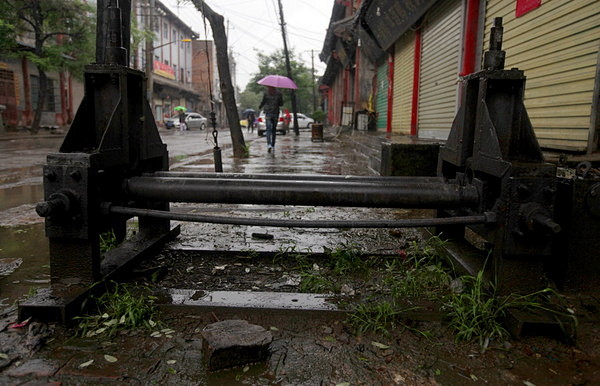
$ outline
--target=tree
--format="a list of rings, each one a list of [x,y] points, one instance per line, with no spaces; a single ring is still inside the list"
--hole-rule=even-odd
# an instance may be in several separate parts
[[[311,69],[306,67],[303,63],[296,60],[293,51],[289,51],[290,63],[294,81],[298,87],[296,91],[297,105],[299,112],[305,112],[312,111],[312,93],[313,87]],[[246,92],[250,91],[254,93],[262,94],[264,91],[264,87],[256,83],[266,75],[274,74],[287,76],[284,51],[281,49],[269,55],[258,52],[259,72],[255,74],[246,88]],[[291,94],[289,90],[283,90],[284,96],[284,107],[291,111]]]
[[[220,86],[223,99],[230,128],[234,157],[243,157],[247,155],[247,151],[243,135],[239,121],[239,117],[236,104],[234,88],[232,83],[229,62],[227,37],[225,31],[223,16],[215,12],[202,0],[192,0],[197,10],[203,14],[209,21],[212,30],[216,48],[217,65],[219,72]]]
[[[48,90],[47,73],[53,71],[68,71],[75,77],[82,78],[84,65],[94,60],[94,45],[93,34],[95,23],[93,8],[80,0],[0,0],[0,24],[4,29],[9,26],[11,40],[22,44],[10,47],[10,56],[18,58],[25,58],[36,66],[38,73],[38,87],[39,93],[31,130],[37,132],[40,123],[42,111],[47,102]],[[0,49],[8,48],[0,45]],[[7,39],[6,34],[3,39]]]

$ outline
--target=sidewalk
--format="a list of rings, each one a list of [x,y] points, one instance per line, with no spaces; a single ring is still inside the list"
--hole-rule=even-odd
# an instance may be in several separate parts
[[[0,312],[0,384],[40,384],[44,383],[77,384],[129,384],[218,385],[240,384],[239,380],[265,382],[269,377],[264,364],[212,374],[207,373],[202,363],[203,351],[199,332],[204,325],[214,322],[214,313],[197,313],[190,309],[170,310],[163,315],[166,326],[174,329],[173,333],[150,338],[148,330],[120,334],[112,338],[74,338],[69,328],[32,322],[20,328],[8,327],[17,318],[13,309]],[[278,136],[274,152],[267,152],[266,138],[244,132],[250,155],[243,159],[233,159],[229,132],[219,131],[224,172],[253,174],[264,173],[371,175],[367,158],[355,152],[352,143],[332,130],[326,131],[323,142],[312,142],[310,131],[302,130],[298,137],[293,133]],[[272,327],[276,339],[271,348],[277,353],[271,361],[281,359],[284,352],[289,355],[285,365],[270,364],[288,373],[286,379],[305,380],[310,383],[328,379],[340,382],[347,378],[330,374],[331,366],[339,360],[336,353],[319,349],[321,339],[336,332],[352,340],[342,329],[340,321],[344,314],[296,313],[271,314],[251,311],[242,316],[252,323],[259,323],[266,328]],[[348,241],[351,229],[299,230],[184,223],[181,236],[166,247],[166,253],[173,254],[194,250],[274,252],[293,245],[299,251],[313,248],[315,252],[335,246],[336,240]],[[169,151],[174,171],[215,172],[210,132],[188,132],[160,131]],[[261,206],[252,209],[245,206],[225,212],[217,205],[211,209],[220,215],[306,217],[318,219],[348,218],[349,212],[344,208],[335,208],[325,211],[303,207]],[[393,239],[382,240],[373,232],[362,230],[355,239],[373,247],[392,248]],[[357,368],[343,373],[352,374],[353,382],[364,382],[369,376],[369,368]],[[253,239],[251,233],[271,233],[273,240]],[[316,370],[308,375],[304,370],[305,363],[312,363]],[[358,209],[355,214],[360,217],[369,216],[368,209]],[[307,355],[304,350],[319,351],[319,355]],[[303,381],[293,382],[288,384],[307,384]],[[234,312],[230,317],[241,317]],[[312,315],[305,319],[299,315]],[[172,269],[184,269],[178,265]]]

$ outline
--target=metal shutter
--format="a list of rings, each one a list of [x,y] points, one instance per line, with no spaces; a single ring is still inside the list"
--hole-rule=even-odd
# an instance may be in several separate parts
[[[388,100],[388,69],[387,54],[386,56],[386,60],[378,67],[377,72],[376,106],[375,108],[377,113],[377,129],[387,129],[387,122]]]
[[[553,1],[543,1],[540,7],[527,13],[519,18],[515,17],[515,0],[489,0],[486,10],[485,49],[489,47],[489,33],[494,17],[503,17],[504,31],[504,39],[503,48],[506,52],[506,68],[516,67],[525,71],[526,79],[525,104],[531,121],[541,146],[549,148],[571,150],[586,150],[587,145],[594,86],[598,60],[598,50],[600,42],[600,2],[585,0]]]
[[[396,43],[395,49],[394,66],[393,97],[392,126],[392,131],[396,133],[410,134],[411,110],[413,82],[414,62],[415,34],[413,31],[407,31]]]
[[[447,139],[456,112],[457,92],[457,83],[459,68],[459,57],[461,44],[462,18],[462,0],[443,0],[436,4],[425,16],[425,23],[422,36],[422,48],[418,114],[418,134],[419,138]]]

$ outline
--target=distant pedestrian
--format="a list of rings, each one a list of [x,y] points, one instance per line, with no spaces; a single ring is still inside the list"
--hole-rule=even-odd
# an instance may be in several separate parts
[[[184,111],[182,110],[180,111],[179,112],[180,131],[181,132],[187,130],[187,126],[185,121],[186,115]]]
[[[254,112],[249,112],[248,117],[247,115],[248,128],[248,132],[253,132],[255,123],[256,117]]]
[[[275,88],[270,86],[266,86],[267,89],[260,104],[259,108],[264,110],[266,122],[266,137],[269,154],[274,150],[276,139],[276,130],[280,112],[280,108],[283,104],[283,98],[281,93]]]

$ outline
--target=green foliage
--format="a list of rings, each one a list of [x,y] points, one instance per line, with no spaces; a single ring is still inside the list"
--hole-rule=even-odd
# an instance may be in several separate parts
[[[384,281],[390,288],[394,298],[405,297],[416,297],[432,299],[436,299],[442,297],[448,293],[451,280],[451,269],[448,269],[443,258],[437,253],[438,248],[445,242],[438,237],[432,237],[427,240],[420,242],[412,242],[405,254],[403,260],[393,260],[387,263],[386,269],[388,273]]]
[[[355,244],[347,245],[343,244],[339,245],[335,250],[328,252],[328,264],[334,274],[341,275],[352,273],[365,273],[371,267],[372,260],[363,257]]]
[[[102,255],[112,249],[116,248],[118,245],[116,237],[113,230],[100,234],[100,254]]]
[[[543,311],[573,318],[575,317],[559,310],[552,303],[550,299],[551,294],[558,296],[554,290],[548,288],[525,295],[512,294],[505,296],[497,295],[496,286],[485,282],[483,272],[482,270],[475,276],[464,276],[460,278],[464,286],[463,292],[452,294],[446,306],[451,327],[455,330],[457,340],[471,341],[477,339],[484,349],[492,339],[503,339],[507,337],[508,333],[502,324],[511,308],[534,312]]]
[[[251,108],[258,111],[259,105],[262,99],[262,93],[256,92],[251,90],[247,89],[240,93],[240,100],[241,112],[247,108]]]
[[[347,322],[353,326],[358,333],[362,334],[370,332],[377,333],[381,333],[385,335],[389,335],[391,330],[398,328],[405,328],[428,337],[428,333],[408,326],[402,321],[402,315],[407,312],[416,310],[419,307],[410,307],[404,308],[393,302],[386,301],[358,304],[352,313],[350,313]]]
[[[89,337],[104,335],[113,336],[118,330],[142,328],[151,329],[157,326],[157,322],[152,320],[156,318],[157,312],[157,308],[154,303],[155,297],[151,296],[147,287],[119,284],[111,281],[108,290],[99,297],[91,296],[88,302],[94,303],[98,314],[77,317],[73,318],[79,322],[77,335]]]
[[[11,50],[10,56],[18,58],[25,57],[37,66],[40,71],[48,71],[69,70],[74,76],[82,78],[83,72],[83,66],[93,61],[95,52],[94,46],[95,42],[94,38],[95,22],[94,8],[80,0],[51,0],[39,1],[17,0],[0,0],[0,31],[4,33],[3,40],[10,40],[32,46],[31,50],[17,50],[15,44],[11,47],[0,43],[0,49],[7,55],[7,50]]]
[[[312,118],[317,122],[324,122],[326,115],[322,110],[315,110],[311,115]]]
[[[297,60],[293,51],[289,51],[290,63],[292,77],[298,88],[295,92],[296,96],[298,112],[312,112],[312,98],[314,85],[312,79],[311,69],[307,67],[301,62]],[[259,96],[258,102],[255,106],[257,108],[264,92],[264,87],[256,83],[266,75],[274,74],[287,76],[287,72],[283,48],[269,55],[257,52],[259,67],[259,71],[250,81],[246,87],[245,93],[250,92]],[[284,107],[292,112],[291,94],[291,90],[282,90],[284,97]],[[247,103],[241,103],[243,107],[254,106]]]

